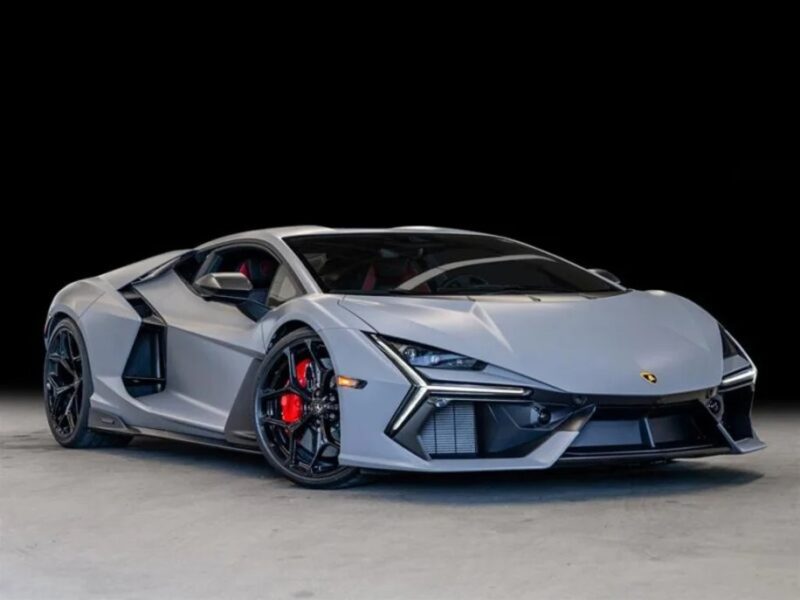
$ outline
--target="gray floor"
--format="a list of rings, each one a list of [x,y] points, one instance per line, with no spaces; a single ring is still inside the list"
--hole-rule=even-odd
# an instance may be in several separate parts
[[[272,474],[259,458],[143,439],[122,450],[63,450],[51,439],[38,401],[0,397],[0,598],[361,598],[375,600],[386,598],[683,598],[799,598],[800,583],[800,413],[762,413],[756,416],[761,436],[771,445],[766,451],[743,457],[723,457],[640,470],[543,472],[517,475],[440,477],[396,476],[358,489],[314,493],[293,486]]]

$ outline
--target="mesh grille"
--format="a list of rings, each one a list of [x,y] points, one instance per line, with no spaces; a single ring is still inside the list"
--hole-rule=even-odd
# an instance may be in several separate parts
[[[420,433],[420,439],[423,449],[432,457],[471,455],[477,454],[477,449],[474,404],[466,402],[453,402],[442,408],[436,410],[427,420]]]

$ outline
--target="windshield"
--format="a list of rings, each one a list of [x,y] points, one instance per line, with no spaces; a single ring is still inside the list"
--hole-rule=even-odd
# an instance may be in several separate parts
[[[284,240],[302,260],[325,292],[347,294],[392,295],[440,295],[584,293],[619,291],[616,287],[589,272],[545,253],[519,243],[497,237],[469,234],[423,233],[389,233],[329,234],[291,237]]]

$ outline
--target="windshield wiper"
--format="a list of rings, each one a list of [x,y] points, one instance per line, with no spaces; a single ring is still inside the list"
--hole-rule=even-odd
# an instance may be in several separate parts
[[[575,294],[582,293],[575,290],[557,289],[546,290],[529,288],[521,286],[488,285],[471,288],[463,288],[441,289],[434,291],[417,291],[405,289],[371,290],[362,290],[358,289],[348,290],[331,290],[332,293],[347,295],[386,296],[461,296],[484,295],[530,295],[553,294]]]
[[[532,295],[548,293],[577,293],[571,290],[548,290],[534,289],[523,286],[486,285],[472,288],[463,288],[448,290],[437,290],[436,294],[448,295],[501,295],[505,294],[524,295]]]
[[[355,289],[351,290],[331,290],[331,293],[346,295],[362,295],[385,296],[399,295],[410,296],[421,296],[432,295],[428,292],[416,292],[412,290],[397,289],[383,290],[360,290]]]

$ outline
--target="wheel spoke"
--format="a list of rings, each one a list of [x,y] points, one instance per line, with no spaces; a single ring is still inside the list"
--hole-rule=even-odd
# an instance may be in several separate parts
[[[270,399],[276,396],[280,396],[289,393],[294,393],[294,389],[293,391],[289,386],[276,390],[272,390],[261,393],[261,399],[266,400]]]
[[[312,413],[307,413],[302,416],[300,420],[290,425],[289,430],[290,435],[295,438],[299,435],[298,434],[304,431],[310,423],[314,416]]]
[[[321,429],[323,432],[325,440],[328,445],[340,450],[340,445],[339,443],[330,432],[330,422],[324,419],[321,425]]]
[[[69,425],[69,432],[73,431],[75,427],[75,420],[71,412],[67,412],[66,414],[66,418]]]
[[[71,336],[65,336],[67,339],[67,343],[68,355],[70,359],[74,361],[79,355],[76,340]]]
[[[71,417],[71,410],[73,406],[76,395],[76,393],[73,393],[70,397],[64,408],[63,412],[64,416],[70,415]]]
[[[289,447],[287,464],[292,467],[296,465],[297,457],[297,439],[293,436],[289,436]]]
[[[73,409],[75,416],[77,422],[79,415],[82,404],[82,391],[79,384],[75,389],[75,399],[73,405]]]
[[[65,406],[65,402],[63,398],[56,396],[52,405],[51,410],[54,416],[59,416],[63,417],[64,412],[63,407]]]
[[[318,430],[315,436],[316,443],[314,453],[307,467],[308,473],[313,473],[313,470],[323,453],[327,446],[327,443],[322,440],[322,436]]]
[[[291,387],[299,388],[300,387],[299,383],[297,379],[295,358],[291,346],[284,351],[284,355],[286,356],[288,365],[289,385]]]
[[[288,394],[294,394],[299,396],[309,403],[312,397],[306,389],[294,386],[290,384],[285,387],[278,390],[272,390],[261,393],[261,400],[271,401],[276,397],[278,397]]]
[[[57,409],[53,412],[57,413],[57,426],[60,426],[66,418],[69,425],[68,433],[74,429],[74,424],[76,420],[71,410],[73,405],[76,394],[74,392],[66,404],[63,409]]]
[[[311,339],[306,341],[306,346],[317,371],[317,381],[321,382],[323,378],[332,368],[325,365],[324,360],[319,354],[318,350],[314,347],[314,343]]]
[[[63,357],[58,360],[58,362],[73,378],[77,377],[76,372],[71,363]]]
[[[58,397],[66,391],[75,387],[76,383],[73,381],[72,383],[60,385],[56,382],[55,378],[52,375],[48,376],[48,381],[51,386],[51,390],[56,398]]]
[[[63,356],[70,356],[70,352],[68,346],[68,336],[66,330],[64,330],[60,333],[58,341],[59,353]]]
[[[290,385],[288,388],[288,392],[299,396],[307,402],[312,402],[312,396],[307,390],[303,388],[298,386]]]
[[[283,420],[268,416],[262,416],[259,422],[263,425],[269,425],[287,428],[288,424]]]

